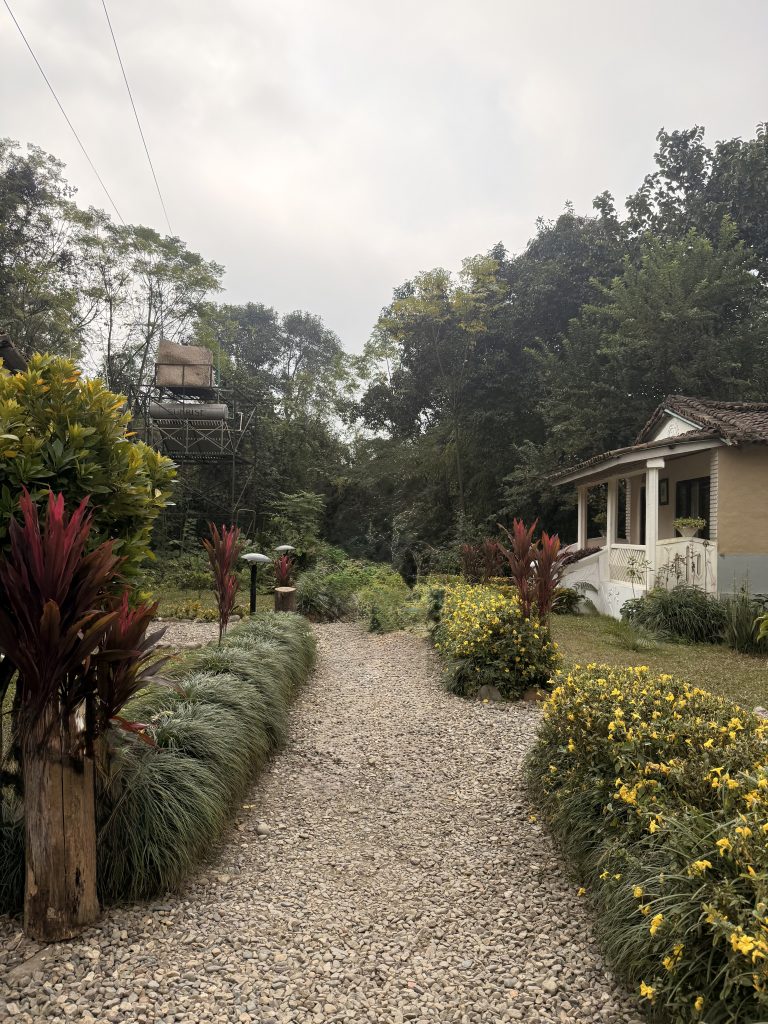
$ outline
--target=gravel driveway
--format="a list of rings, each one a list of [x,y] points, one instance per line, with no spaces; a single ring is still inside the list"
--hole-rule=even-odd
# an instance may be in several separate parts
[[[539,711],[534,707],[469,704],[441,691],[436,660],[424,640],[406,633],[374,637],[349,624],[319,626],[320,667],[296,706],[291,740],[242,809],[228,842],[181,896],[151,905],[112,910],[81,940],[46,950],[49,960],[22,962],[0,982],[0,1019],[54,1023],[61,1021],[357,1022],[588,1022],[634,1024],[638,1014],[609,978],[590,934],[585,906],[565,877],[548,839],[531,815],[520,775],[521,762],[535,732]],[[0,920],[0,946],[5,963],[34,951],[20,944],[15,924]]]

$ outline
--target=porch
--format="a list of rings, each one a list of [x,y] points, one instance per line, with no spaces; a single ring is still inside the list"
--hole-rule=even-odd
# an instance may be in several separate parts
[[[717,548],[716,531],[718,496],[717,448],[709,447],[702,450],[666,453],[662,456],[641,451],[642,459],[627,457],[617,465],[592,467],[577,480],[578,524],[575,549],[595,548],[595,554],[584,557],[566,569],[566,585],[582,582],[598,596],[593,599],[600,611],[617,617],[625,600],[642,595],[653,586],[693,585],[709,593],[717,593]],[[604,493],[604,530],[601,536],[590,535],[590,492],[599,487]],[[680,516],[703,518],[706,524],[701,536],[681,537],[672,522]]]

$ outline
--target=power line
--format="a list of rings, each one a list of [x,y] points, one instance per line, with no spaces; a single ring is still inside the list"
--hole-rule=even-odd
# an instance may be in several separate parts
[[[170,234],[173,234],[166,207],[141,124],[118,45],[112,25],[105,0],[101,0],[120,67],[129,97],[140,135],[165,218]]]
[[[116,214],[121,223],[125,226],[125,222],[97,169],[65,110],[45,72],[14,14],[7,0],[3,0],[6,8],[52,95],[89,164]]]

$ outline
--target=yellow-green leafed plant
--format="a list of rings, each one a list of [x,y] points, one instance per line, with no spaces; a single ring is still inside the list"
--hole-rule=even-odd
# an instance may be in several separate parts
[[[86,380],[70,360],[46,356],[34,356],[26,372],[14,375],[0,367],[0,552],[7,546],[7,525],[16,508],[24,485],[41,508],[50,490],[63,493],[68,507],[74,508],[87,495],[94,512],[93,546],[115,537],[115,552],[125,559],[121,572],[133,576],[148,553],[152,524],[168,499],[174,470],[172,462],[143,443],[132,441],[128,433],[129,414],[125,410],[125,399],[109,391],[99,380]]]
[[[544,721],[528,765],[531,789],[568,856],[590,890],[596,911],[596,929],[610,961],[642,999],[653,1021],[749,1024],[768,1020],[768,723],[727,700],[665,675],[651,676],[645,667],[630,669],[591,665],[558,675],[558,685],[545,706]]]
[[[485,684],[495,685],[506,698],[519,697],[526,688],[546,685],[559,663],[559,655],[546,625],[533,616],[525,617],[519,600],[512,587],[462,584],[458,583],[440,588],[433,601],[439,620],[434,631],[434,639],[437,650],[449,659],[449,689],[464,696],[473,696]]]

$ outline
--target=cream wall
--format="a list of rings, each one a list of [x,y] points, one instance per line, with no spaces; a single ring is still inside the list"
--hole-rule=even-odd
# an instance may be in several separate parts
[[[711,476],[711,451],[707,450],[690,455],[673,458],[667,458],[665,468],[658,471],[660,480],[666,478],[668,482],[669,504],[659,506],[659,522],[658,535],[660,540],[670,539],[677,535],[672,522],[676,516],[675,505],[676,485],[678,481]],[[640,490],[646,481],[644,475],[631,477],[630,534],[629,542],[637,544],[641,535],[640,516]]]
[[[768,555],[768,444],[737,447],[723,447],[719,449],[718,555],[735,555]]]

